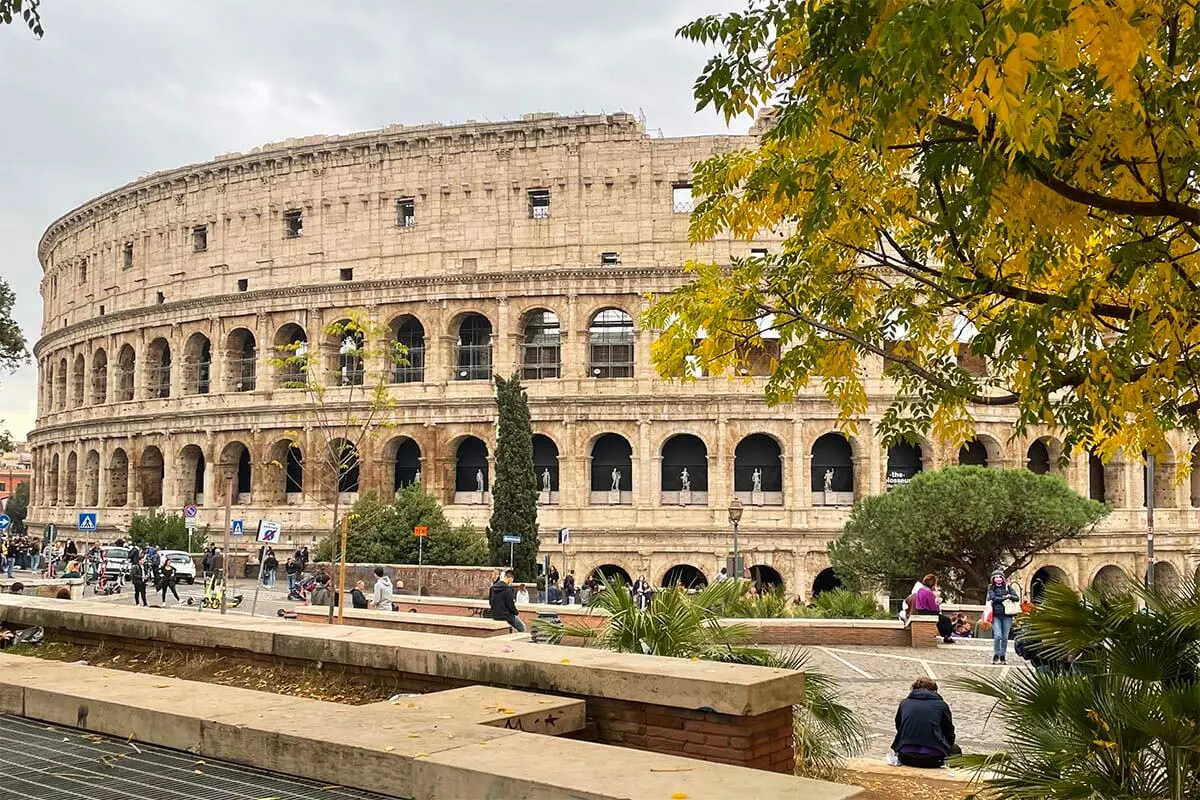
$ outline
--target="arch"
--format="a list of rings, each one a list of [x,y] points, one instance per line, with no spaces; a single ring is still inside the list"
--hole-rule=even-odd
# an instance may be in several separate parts
[[[168,341],[161,336],[152,340],[147,348],[146,361],[146,375],[147,397],[154,399],[165,399],[170,397],[171,388],[172,353]]]
[[[783,505],[783,460],[781,447],[774,437],[761,433],[754,433],[743,438],[736,446],[734,456],[734,486],[735,496],[747,503],[757,500],[765,505]]]
[[[1172,562],[1164,561],[1154,561],[1152,572],[1153,583],[1155,587],[1160,588],[1166,592],[1171,593],[1179,592],[1181,585],[1181,576],[1179,571]]]
[[[1093,500],[1100,502],[1106,502],[1107,491],[1106,466],[1095,450],[1089,450],[1088,457],[1089,482],[1088,497]]]
[[[129,473],[129,459],[124,449],[118,447],[111,454],[109,464],[109,480],[108,505],[114,507],[123,507],[127,505],[128,501]]]
[[[96,450],[91,449],[86,453],[84,464],[84,480],[83,505],[88,508],[97,508],[99,504],[100,453]]]
[[[633,482],[632,455],[632,446],[623,436],[613,433],[604,433],[595,440],[591,448],[590,483],[593,498],[592,502],[608,503],[608,497],[616,484],[620,501],[624,502],[626,492],[630,493],[631,500]],[[605,499],[595,499],[598,494]]]
[[[598,311],[589,322],[589,376],[602,379],[634,377],[634,324],[631,316],[621,308],[610,307]]]
[[[687,491],[690,495],[690,502],[701,504],[707,504],[707,471],[708,457],[706,444],[698,437],[691,434],[677,434],[664,441],[661,452],[660,489],[663,503],[682,503],[689,498],[685,493],[684,480],[688,483]]]
[[[842,587],[842,582],[831,567],[827,567],[819,572],[813,582],[812,587],[812,597],[816,597],[823,593],[835,590]]]
[[[814,442],[811,449],[811,488],[814,495],[814,505],[847,505],[845,495],[852,495],[855,488],[853,453],[849,440],[841,433],[831,432],[818,437]]]
[[[397,383],[419,383],[424,381],[425,357],[425,331],[421,322],[414,316],[406,314],[395,319],[389,327],[396,347],[396,362],[394,367],[392,382]]]
[[[87,373],[86,366],[86,361],[82,353],[78,353],[75,357],[72,372],[72,405],[76,408],[82,407],[85,403],[87,399],[87,394],[85,391]]]
[[[1035,474],[1042,475],[1049,474],[1052,470],[1052,463],[1049,448],[1041,438],[1032,442],[1027,449],[1026,458],[1026,468]]]
[[[612,583],[619,579],[627,588],[632,585],[633,581],[628,571],[616,564],[604,564],[595,568],[591,573],[591,577],[598,579],[602,578],[607,582]]]
[[[270,449],[270,464],[275,473],[271,482],[270,492],[273,496],[274,502],[292,505],[302,502],[304,465],[302,450],[294,440],[284,438],[275,442]]]
[[[326,467],[330,475],[331,481],[338,495],[355,494],[360,491],[361,461],[358,449],[354,443],[342,438],[333,438],[326,443]]]
[[[234,392],[249,392],[257,389],[257,344],[255,334],[246,328],[236,328],[226,336],[226,379],[226,390]]]
[[[189,444],[182,448],[179,455],[180,470],[179,475],[179,485],[182,496],[182,505],[193,504],[200,506],[204,505],[206,500],[205,493],[206,462],[203,450],[199,445]]]
[[[455,380],[490,380],[492,376],[493,340],[493,326],[488,318],[478,313],[473,312],[463,315],[458,324],[455,357]]]
[[[784,586],[784,582],[780,573],[775,569],[768,565],[757,565],[750,567],[749,572],[753,583],[760,588],[767,587],[771,588]]]
[[[490,488],[488,456],[489,452],[487,444],[481,439],[475,436],[465,436],[458,443],[455,449],[455,493],[486,493]],[[482,491],[479,487],[482,482]]]
[[[1030,599],[1035,603],[1040,603],[1045,591],[1045,587],[1052,582],[1068,586],[1072,585],[1069,577],[1065,570],[1053,565],[1048,565],[1040,568],[1033,573],[1028,590]]]
[[[552,501],[555,493],[559,491],[559,451],[557,446],[551,438],[543,434],[537,433],[532,436],[533,459],[536,482],[539,492],[546,491],[547,476]]]
[[[164,460],[161,452],[157,446],[150,445],[143,450],[139,464],[139,486],[142,506],[152,508],[161,507],[163,503]]]
[[[184,394],[188,395],[199,394],[209,394],[211,387],[211,370],[212,364],[211,343],[208,337],[202,333],[196,332],[191,335],[185,343],[184,354]]]
[[[91,374],[91,402],[94,405],[107,403],[108,387],[108,378],[107,373],[108,369],[107,356],[106,352],[102,347],[93,352]]]
[[[1123,591],[1129,583],[1129,576],[1119,567],[1115,565],[1106,565],[1097,570],[1091,581],[1091,586],[1102,591]]]
[[[989,461],[987,449],[978,439],[972,439],[962,445],[958,455],[958,464],[961,466],[978,466],[985,467],[989,466]]]
[[[385,447],[384,452],[385,461],[392,464],[392,491],[395,492],[404,487],[421,483],[421,450],[417,442],[408,436],[399,436],[390,440]]]
[[[561,378],[561,331],[559,319],[555,313],[543,308],[537,308],[525,312],[521,319],[522,343],[522,377],[529,380]]]
[[[925,453],[921,444],[902,441],[888,448],[887,454],[886,477],[886,489],[890,489],[908,483],[919,473],[923,471]]]
[[[360,386],[364,384],[365,376],[365,339],[362,331],[351,320],[343,319],[331,325],[327,333],[325,345],[329,353],[328,369],[330,374],[328,384],[334,386]]]
[[[78,482],[78,455],[73,449],[68,455],[66,461],[64,504],[68,507],[76,507],[78,498],[77,490]]]
[[[234,440],[225,445],[218,460],[224,474],[231,474],[234,480],[233,493],[233,504],[245,505],[251,502],[253,470],[249,448],[241,442]]]
[[[67,381],[68,363],[65,356],[60,358],[57,373],[55,373],[55,400],[54,405],[56,409],[61,410],[65,409],[67,405]]]
[[[116,398],[117,402],[132,401],[135,395],[136,356],[134,348],[128,344],[124,344],[119,348],[114,380],[116,392]]]
[[[50,471],[47,477],[47,492],[49,499],[48,505],[53,506],[57,506],[59,499],[60,467],[60,457],[58,453],[54,453],[51,458],[50,463]]]
[[[686,589],[699,589],[707,585],[708,581],[704,573],[698,568],[689,564],[680,564],[671,567],[664,573],[661,585],[664,589],[674,588],[681,582]]]
[[[278,328],[273,338],[273,348],[276,364],[275,381],[277,388],[290,389],[303,389],[308,385],[309,351],[309,342],[305,329],[297,323],[289,322]]]

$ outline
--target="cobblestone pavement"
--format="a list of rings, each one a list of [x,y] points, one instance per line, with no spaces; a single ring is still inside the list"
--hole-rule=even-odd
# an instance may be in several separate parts
[[[974,674],[1007,675],[1018,669],[1027,669],[1024,662],[1013,653],[1010,645],[1007,667],[991,666],[992,641],[963,640],[931,650],[917,650],[906,648],[809,647],[813,666],[839,679],[843,702],[862,716],[870,728],[872,738],[867,756],[883,758],[889,749],[895,730],[895,715],[898,704],[909,692],[912,681],[919,677],[930,677],[938,682],[940,692],[949,704],[953,714],[958,742],[965,752],[992,752],[1000,747],[1002,732],[996,719],[989,720],[992,701],[947,685],[950,679]]]

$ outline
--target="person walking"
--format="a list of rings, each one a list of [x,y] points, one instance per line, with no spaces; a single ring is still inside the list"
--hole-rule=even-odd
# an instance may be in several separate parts
[[[67,559],[72,559],[78,556],[78,551],[77,546],[73,539],[68,539],[64,551],[64,553]]]
[[[212,571],[212,562],[214,547],[211,546],[206,548],[202,560],[202,569],[203,575],[206,580],[211,577]]]
[[[271,588],[275,585],[278,566],[278,561],[271,547],[267,547],[263,559],[263,587]]]
[[[505,569],[497,580],[492,586],[489,593],[489,603],[492,619],[505,621],[518,632],[523,633],[527,630],[519,615],[515,601],[515,591],[513,587],[514,574],[512,569]]]
[[[373,570],[377,580],[374,585],[372,603],[373,607],[380,610],[393,611],[393,586],[391,580],[386,577],[383,567],[378,566]]]
[[[177,602],[182,602],[176,588],[177,578],[177,574],[174,566],[167,560],[162,566],[160,570],[160,578],[161,602],[165,605],[168,590],[172,594]]]
[[[901,765],[919,768],[941,768],[947,756],[961,754],[961,749],[955,743],[956,736],[950,707],[939,694],[937,683],[927,677],[920,677],[912,685],[911,692],[899,705],[895,720],[896,733],[891,748]]]
[[[564,597],[564,603],[568,605],[575,603],[576,583],[573,571],[570,571],[564,580],[562,588]]]
[[[134,589],[134,605],[137,606],[140,598],[141,605],[148,608],[147,593],[147,572],[141,560],[137,560],[132,562],[129,569],[129,577]]]
[[[1006,657],[1009,640],[1012,634],[1013,622],[1020,613],[1019,603],[1020,599],[1019,593],[1007,582],[1003,570],[997,569],[992,574],[985,602],[991,615],[993,646],[993,664],[1006,664]]]

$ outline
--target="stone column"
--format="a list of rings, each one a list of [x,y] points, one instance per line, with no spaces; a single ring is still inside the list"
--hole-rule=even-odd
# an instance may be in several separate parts
[[[728,446],[728,422],[720,418],[716,427],[716,436],[708,456],[708,505],[713,508],[727,508],[734,495],[733,465],[732,461],[733,449]]]
[[[516,350],[516,342],[521,334],[519,320],[510,319],[511,309],[507,298],[502,297],[498,299],[493,341],[493,358],[492,369],[493,373],[506,377],[511,375],[517,363]]]
[[[653,454],[651,444],[651,428],[648,420],[637,420],[637,440],[634,444],[634,455],[632,462],[634,472],[633,499],[635,505],[648,508],[658,505],[653,489],[657,482],[658,468],[658,460]]]
[[[811,508],[811,494],[808,488],[810,462],[811,458],[805,445],[802,421],[793,420],[792,431],[789,447],[791,457],[790,470],[790,476],[785,475],[785,503],[789,509]]]
[[[563,378],[580,379],[588,377],[586,348],[587,338],[587,322],[581,318],[577,295],[572,294],[567,297],[567,309],[565,318],[560,320],[560,329],[564,338],[561,341],[561,374]]]
[[[255,367],[256,391],[271,390],[272,372],[271,361],[278,356],[274,351],[274,334],[271,328],[269,317],[265,314],[257,314],[254,328],[256,360]],[[222,345],[227,347],[227,342]]]

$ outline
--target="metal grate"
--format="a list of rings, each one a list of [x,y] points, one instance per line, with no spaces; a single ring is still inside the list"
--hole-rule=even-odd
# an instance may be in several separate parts
[[[204,758],[187,753],[119,739],[36,722],[17,717],[0,715],[0,797],[4,800],[172,800],[264,800],[384,800],[385,796],[329,785]]]

